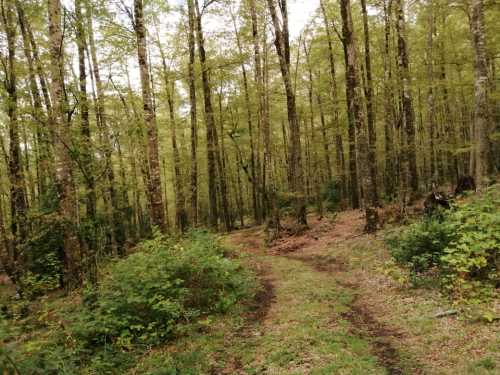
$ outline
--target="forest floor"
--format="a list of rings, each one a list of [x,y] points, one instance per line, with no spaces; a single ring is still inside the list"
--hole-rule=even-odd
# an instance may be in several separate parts
[[[392,268],[387,265],[390,257],[382,239],[383,232],[376,236],[363,234],[363,215],[359,210],[340,213],[335,219],[309,217],[310,229],[300,234],[283,237],[270,246],[266,246],[264,227],[257,227],[238,231],[224,237],[223,241],[243,254],[245,262],[256,270],[263,286],[250,309],[207,323],[207,330],[191,334],[183,340],[143,357],[139,364],[130,374],[148,373],[165,361],[179,369],[181,374],[479,374],[496,374],[500,365],[499,338],[500,328],[498,324],[473,323],[455,315],[435,317],[441,312],[451,309],[449,301],[440,295],[436,286],[417,289],[399,283],[389,276]]]

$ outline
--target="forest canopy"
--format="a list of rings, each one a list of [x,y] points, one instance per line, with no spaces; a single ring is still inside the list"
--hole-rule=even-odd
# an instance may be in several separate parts
[[[99,260],[112,256],[123,256],[135,244],[156,232],[175,233],[201,226],[224,232],[250,224],[266,223],[273,237],[280,229],[280,217],[289,213],[300,226],[307,226],[307,212],[363,208],[368,232],[379,229],[379,207],[397,201],[403,214],[411,202],[429,192],[433,185],[455,185],[465,176],[472,176],[479,190],[487,187],[500,166],[500,111],[497,70],[500,53],[500,9],[495,1],[474,0],[460,1],[348,0],[311,2],[311,16],[300,30],[290,20],[287,0],[192,0],[182,1],[130,0],[110,1],[82,0],[1,0],[0,44],[2,110],[0,120],[0,250],[2,267],[21,292],[27,279],[34,277],[48,288],[80,286],[85,279],[95,283]]]

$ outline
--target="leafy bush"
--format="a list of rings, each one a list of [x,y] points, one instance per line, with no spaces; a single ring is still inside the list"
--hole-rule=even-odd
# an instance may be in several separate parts
[[[500,275],[498,254],[500,249],[500,189],[498,185],[492,187],[482,194],[472,197],[465,203],[455,207],[449,212],[439,218],[433,217],[426,218],[405,228],[398,235],[389,237],[387,241],[394,259],[398,262],[407,265],[416,274],[423,272],[434,266],[439,268],[442,284],[455,298],[480,303],[491,298],[500,284]]]
[[[499,255],[500,247],[500,189],[493,187],[480,196],[475,197],[450,215],[450,228],[457,236],[448,244],[441,259],[443,269],[445,285],[448,290],[460,298],[479,298],[488,297],[500,283]]]
[[[421,221],[411,224],[400,233],[387,239],[392,255],[397,262],[408,265],[412,272],[419,273],[426,271],[435,266],[439,265],[445,249],[453,238],[455,234],[449,224],[434,217],[426,217]]]
[[[83,320],[76,324],[77,335],[84,339],[90,346],[112,343],[125,348],[137,343],[156,344],[171,337],[182,323],[187,323],[203,315],[225,311],[242,297],[250,292],[250,279],[237,262],[224,257],[223,250],[212,236],[204,232],[194,232],[185,240],[176,244],[164,237],[159,236],[142,244],[138,252],[112,265],[97,291],[89,291],[84,298],[88,301],[88,308]]]

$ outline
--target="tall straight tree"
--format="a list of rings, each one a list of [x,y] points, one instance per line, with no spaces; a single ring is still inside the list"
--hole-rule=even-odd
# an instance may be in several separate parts
[[[355,123],[357,134],[358,156],[364,194],[364,206],[366,217],[366,232],[374,232],[377,228],[378,223],[377,200],[375,193],[374,184],[370,170],[370,164],[376,162],[370,158],[369,145],[363,108],[361,107],[363,98],[360,83],[360,79],[357,58],[357,50],[352,19],[350,0],[340,0],[340,6],[342,21],[342,34],[345,47],[346,73],[346,88],[347,110],[352,113],[353,119]]]
[[[193,0],[188,0],[188,39],[189,53],[188,76],[190,111],[191,141],[191,179],[190,183],[191,187],[191,194],[190,198],[191,202],[191,208],[192,222],[195,227],[198,223],[198,171],[197,148],[198,142],[197,109],[196,95],[195,72],[195,16]]]
[[[63,36],[61,24],[61,5],[59,0],[48,0],[49,41],[50,45],[50,54],[51,96],[53,103],[53,129],[55,146],[57,182],[59,201],[59,214],[65,225],[64,232],[64,270],[63,281],[67,289],[72,289],[80,285],[82,280],[80,243],[77,232],[78,219],[77,212],[77,203],[72,176],[71,139],[70,125],[68,115],[69,108],[64,87],[64,61]]]
[[[25,191],[25,183],[22,165],[22,154],[20,144],[20,129],[18,115],[17,66],[16,48],[17,42],[17,28],[15,20],[15,9],[13,0],[1,1],[1,11],[2,21],[7,38],[7,45],[8,55],[5,59],[1,54],[2,65],[4,68],[4,86],[8,95],[8,99],[5,103],[9,121],[8,123],[9,135],[8,175],[10,184],[11,218],[11,230],[13,237],[13,242],[10,244],[11,248],[11,255],[10,259],[14,273],[11,275],[14,282],[18,283],[23,268],[22,261],[22,243],[25,241],[27,233],[27,197]]]
[[[106,189],[109,195],[109,199],[111,206],[110,213],[111,217],[109,221],[111,225],[112,235],[111,234],[112,242],[116,240],[116,245],[112,243],[113,252],[115,247],[121,247],[125,239],[120,230],[122,223],[122,215],[120,210],[116,188],[116,182],[112,159],[113,148],[112,143],[111,132],[107,117],[105,105],[105,97],[97,53],[97,49],[94,36],[93,17],[93,7],[90,0],[86,0],[86,12],[88,36],[92,66],[92,71],[96,92],[96,113],[97,125],[101,134],[100,138],[102,145],[105,167],[106,185]]]
[[[209,68],[206,59],[205,43],[203,33],[201,16],[199,8],[198,0],[194,0],[194,5],[196,25],[196,36],[198,47],[198,51],[202,74],[202,81],[205,111],[204,111],[206,127],[207,149],[208,188],[209,194],[209,226],[216,229],[218,225],[217,192],[216,139],[216,133],[215,120],[212,102],[212,96],[211,87],[209,79]]]
[[[470,22],[475,60],[474,68],[475,78],[474,92],[475,104],[473,120],[474,130],[474,170],[477,184],[479,188],[484,188],[487,184],[487,179],[489,166],[490,152],[488,134],[489,122],[488,99],[488,71],[486,55],[484,15],[483,0],[472,0],[470,7],[470,11],[471,15]]]
[[[394,99],[393,80],[393,76],[391,52],[391,30],[392,8],[392,0],[384,0],[383,4],[384,26],[384,58],[383,62],[384,70],[384,109],[385,161],[385,195],[389,198],[393,198],[395,191],[395,185],[394,181],[396,177],[394,146],[394,123],[396,118],[394,108],[395,103]]]
[[[301,146],[299,121],[297,116],[296,97],[292,82],[290,62],[290,50],[288,24],[288,13],[286,0],[278,0],[281,13],[281,22],[277,14],[274,0],[267,0],[268,5],[275,33],[275,45],[280,65],[281,73],[284,85],[287,103],[287,109],[290,138],[290,166],[289,179],[291,183],[291,191],[295,195],[296,215],[297,222],[302,225],[307,225],[305,192],[304,191],[304,177],[301,159]]]
[[[95,180],[92,156],[93,152],[89,118],[89,106],[87,92],[87,78],[86,61],[87,39],[82,12],[82,0],[75,0],[76,41],[77,43],[79,74],[79,96],[78,101],[80,109],[80,124],[81,140],[80,144],[81,150],[81,167],[84,177],[86,192],[86,212],[89,219],[94,223],[96,219],[96,203]]]
[[[404,6],[404,0],[396,0],[396,14],[397,20],[396,25],[398,52],[398,64],[401,83],[403,132],[402,141],[403,153],[402,151],[403,169],[401,179],[404,186],[410,187],[413,192],[417,192],[419,184],[418,179],[415,132],[415,115],[413,106],[413,102],[410,84],[411,77],[410,73],[408,52],[406,36],[406,26]],[[406,187],[403,187],[403,195],[407,195]]]
[[[335,128],[336,158],[336,173],[339,177],[339,181],[341,188],[341,193],[344,198],[347,194],[347,185],[345,176],[345,163],[342,136],[340,126],[338,91],[335,60],[330,22],[328,17],[324,0],[320,0],[320,5],[327,39],[329,63],[330,67],[331,89],[331,98],[333,106],[333,124]],[[351,179],[353,183],[353,189],[351,189],[351,198],[354,207],[358,205],[358,195],[356,171],[355,142],[350,142],[349,151],[352,161],[350,165],[351,175]],[[329,178],[331,180],[330,162],[329,155],[329,148],[328,143],[324,142],[325,155]],[[324,137],[326,136],[326,129],[323,129]]]
[[[32,114],[37,124],[36,128],[37,156],[37,171],[38,177],[37,181],[39,197],[46,195],[50,171],[54,169],[51,160],[51,153],[47,126],[48,126],[47,116],[43,108],[41,95],[38,87],[36,73],[35,62],[29,35],[29,26],[28,21],[25,15],[24,9],[20,1],[16,0],[16,6],[23,43],[24,54],[28,65],[28,70],[29,86],[33,104],[33,110]]]
[[[377,154],[376,146],[377,140],[374,103],[374,94],[371,62],[370,41],[370,36],[368,20],[368,16],[366,4],[366,0],[361,0],[361,5],[363,22],[364,36],[365,63],[366,79],[365,92],[367,115],[367,119],[369,143],[369,150],[370,152],[369,157],[372,161],[369,166],[374,192],[373,192],[378,205],[378,200],[377,177],[378,173],[377,164]]]
[[[142,92],[144,119],[147,127],[148,151],[148,163],[150,175],[148,183],[147,192],[150,204],[151,215],[152,223],[162,231],[166,230],[165,214],[162,194],[161,171],[159,155],[158,134],[156,119],[153,107],[151,88],[151,79],[147,53],[146,31],[144,23],[143,0],[134,0],[134,25],[137,42],[137,50]]]

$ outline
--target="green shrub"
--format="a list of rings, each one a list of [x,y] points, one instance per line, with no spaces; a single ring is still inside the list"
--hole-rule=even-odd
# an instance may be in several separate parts
[[[203,315],[225,311],[242,297],[250,292],[250,279],[237,262],[224,257],[223,250],[212,236],[203,232],[193,232],[187,239],[176,244],[164,237],[159,236],[142,244],[138,252],[112,265],[97,291],[89,291],[84,299],[90,301],[83,319],[75,325],[77,334],[91,346],[113,343],[125,348],[135,344],[156,344],[170,338],[183,323],[188,323]]]
[[[446,288],[460,298],[476,298],[480,300],[491,295],[500,283],[499,257],[500,245],[500,189],[493,187],[486,192],[473,198],[450,215],[449,223],[451,230],[457,235],[447,246],[441,259]]]
[[[446,247],[454,237],[454,233],[449,224],[434,217],[427,217],[420,221],[410,225],[399,234],[391,236],[387,240],[392,255],[397,262],[409,266],[412,272],[417,273],[425,272],[431,268],[440,264],[442,256]]]
[[[415,275],[425,271],[434,266],[438,267],[442,283],[446,290],[456,299],[480,303],[491,298],[500,284],[499,260],[498,256],[500,248],[500,189],[498,185],[492,187],[480,195],[473,196],[465,203],[452,208],[452,210],[437,217],[428,217],[403,229],[398,235],[390,236],[387,240],[392,255],[397,262],[407,265]]]

